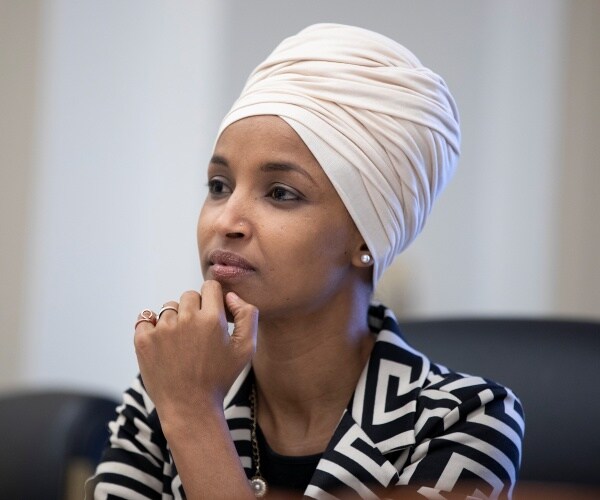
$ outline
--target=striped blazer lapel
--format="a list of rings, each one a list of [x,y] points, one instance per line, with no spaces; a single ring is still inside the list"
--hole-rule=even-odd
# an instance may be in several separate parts
[[[354,420],[350,412],[346,410],[327,449],[319,462],[311,481],[304,494],[307,498],[324,499],[337,498],[335,494],[344,489],[344,498],[348,497],[346,492],[350,489],[360,498],[376,498],[376,494],[371,490],[394,485],[398,480],[398,473],[394,466],[380,451],[370,437]]]
[[[417,399],[430,367],[428,359],[410,347],[401,337],[397,323],[391,311],[376,307],[371,309],[370,323],[374,330],[379,331],[370,359],[362,373],[353,397],[338,426],[326,451],[320,461],[304,496],[312,498],[334,498],[337,490],[350,488],[361,498],[376,498],[375,490],[390,487],[398,482],[398,470],[408,455],[401,452],[415,443],[415,418],[417,407]]]

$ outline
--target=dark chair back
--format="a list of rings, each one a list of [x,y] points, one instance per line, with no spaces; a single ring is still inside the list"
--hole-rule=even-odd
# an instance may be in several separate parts
[[[557,482],[600,485],[600,323],[579,321],[531,319],[442,319],[438,320],[400,320],[401,329],[409,343],[429,356],[432,361],[440,363],[456,371],[483,376],[508,386],[521,400],[525,413],[525,435],[520,479],[528,481]]]
[[[26,499],[65,500],[69,490],[82,488],[72,494],[82,499],[84,494],[82,480],[85,475],[92,472],[108,439],[108,421],[114,417],[117,401],[106,397],[69,391],[49,391],[43,390],[0,395],[0,487],[1,497],[15,500]]]

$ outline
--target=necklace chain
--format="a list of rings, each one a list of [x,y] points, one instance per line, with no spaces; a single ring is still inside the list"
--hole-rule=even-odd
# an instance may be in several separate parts
[[[252,423],[251,428],[251,435],[252,455],[255,472],[250,482],[253,492],[256,497],[264,497],[267,493],[267,484],[260,471],[260,457],[257,437],[257,402],[255,385],[253,383],[250,398],[250,411]]]

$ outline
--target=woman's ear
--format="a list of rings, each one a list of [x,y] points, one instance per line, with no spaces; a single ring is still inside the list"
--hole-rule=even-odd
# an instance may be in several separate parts
[[[369,267],[373,265],[373,257],[370,252],[366,244],[367,243],[362,242],[357,248],[353,256],[352,262],[354,266],[359,267]]]

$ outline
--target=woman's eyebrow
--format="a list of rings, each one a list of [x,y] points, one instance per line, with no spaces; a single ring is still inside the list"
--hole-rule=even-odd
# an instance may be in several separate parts
[[[267,173],[270,172],[296,172],[304,176],[314,184],[318,185],[311,175],[304,169],[298,165],[291,163],[268,162],[260,166],[260,171]],[[225,157],[218,155],[213,155],[210,161],[210,164],[230,168],[229,164]]]
[[[316,181],[312,177],[306,170],[299,166],[295,164],[291,163],[282,163],[271,162],[261,165],[260,170],[264,172],[296,172],[304,176],[308,179],[314,184],[317,185]]]
[[[210,164],[220,165],[222,166],[229,167],[227,160],[223,157],[219,155],[213,155],[210,161]]]

